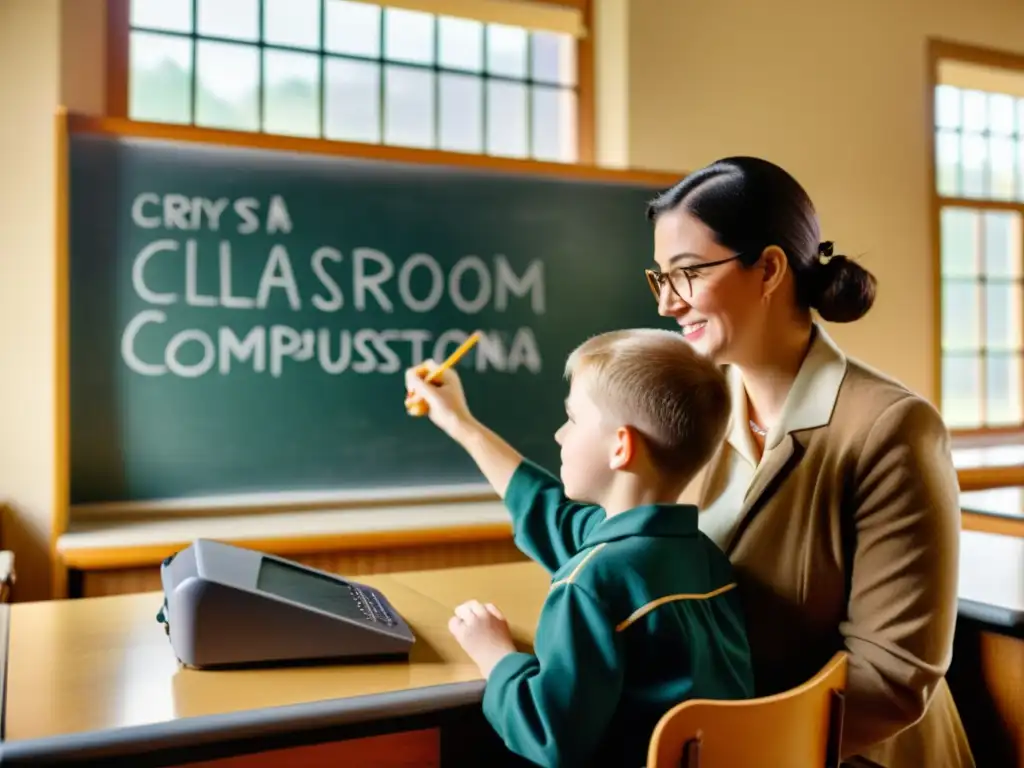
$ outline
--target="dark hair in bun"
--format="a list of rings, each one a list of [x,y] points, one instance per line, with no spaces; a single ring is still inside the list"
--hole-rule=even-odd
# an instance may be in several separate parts
[[[833,243],[820,241],[820,227],[815,209],[807,193],[789,173],[768,161],[753,157],[732,157],[720,160],[692,174],[650,202],[647,212],[648,220],[655,221],[663,214],[682,206],[714,232],[719,243],[742,255],[741,263],[749,267],[756,263],[765,248],[774,245],[784,250],[795,280],[797,299],[803,307],[816,309],[824,320],[832,322],[852,322],[864,316],[874,303],[877,281],[869,271],[845,256],[833,253]]]
[[[823,319],[833,322],[852,322],[863,316],[873,304],[876,290],[876,279],[870,272],[857,263],[840,254],[833,254],[833,244],[825,241],[818,246],[818,267],[810,271],[816,272],[815,279],[805,281],[810,294],[802,299],[807,305],[816,309]],[[800,281],[798,276],[797,281],[799,291]]]

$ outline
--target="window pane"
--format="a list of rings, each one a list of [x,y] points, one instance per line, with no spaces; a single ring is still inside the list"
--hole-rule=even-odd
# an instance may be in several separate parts
[[[975,211],[961,208],[947,207],[941,211],[941,250],[942,274],[946,276],[972,276],[978,274],[978,260],[977,256],[979,216]]]
[[[385,143],[405,146],[426,148],[434,146],[434,73],[416,68],[387,65],[385,75]]]
[[[347,0],[326,0],[326,33],[325,46],[328,51],[350,55],[376,58],[380,56],[380,41],[381,7],[361,2],[351,2]]]
[[[447,150],[479,153],[483,151],[483,80],[477,76],[442,73],[440,77],[440,148]]]
[[[986,423],[993,426],[1017,424],[1022,421],[1022,402],[1021,360],[1019,354],[989,356],[986,361]]]
[[[274,133],[310,136],[320,136],[319,92],[319,55],[270,50],[266,50],[265,57],[264,130]]]
[[[576,60],[576,41],[571,35],[546,32],[532,32],[531,37],[531,78],[536,81],[558,85],[572,86],[576,84],[577,65]]]
[[[391,61],[397,61],[424,64],[433,64],[435,59],[434,44],[434,15],[427,13],[398,9],[386,8],[384,16],[385,32],[385,58]]]
[[[142,32],[132,32],[130,39],[130,76],[129,117],[134,120],[175,123],[188,123],[191,119],[191,49],[192,43],[190,39]]]
[[[1019,201],[1024,201],[1024,139],[1019,139],[1016,143],[1017,172],[1016,177],[1016,187],[1017,193],[1015,198]]]
[[[982,344],[979,331],[980,299],[980,284],[975,281],[944,279],[942,285],[942,338],[941,343],[944,351],[958,351],[979,349]]]
[[[1020,236],[1021,215],[1010,212],[986,212],[983,216],[984,266],[985,273],[991,277],[1015,277],[1021,275],[1021,262],[1022,258]]]
[[[438,62],[441,67],[476,72],[483,71],[483,23],[471,20],[441,16],[438,20],[438,35],[439,41]]]
[[[937,127],[958,128],[961,124],[961,98],[959,88],[947,85],[938,85],[935,90],[935,119]]]
[[[256,46],[200,41],[197,50],[197,73],[198,89],[196,105],[196,123],[200,125],[238,130],[257,130],[259,117],[258,103],[259,95],[259,50]]]
[[[527,87],[520,83],[497,81],[489,81],[487,85],[487,150],[489,154],[516,157],[526,157],[528,140],[527,113]]]
[[[173,31],[192,32],[192,0],[131,0],[130,15],[130,24],[134,26]]]
[[[525,79],[527,75],[527,45],[528,35],[526,30],[522,28],[490,23],[487,27],[487,69],[490,74],[500,76],[521,79]]]
[[[576,93],[571,89],[563,89],[534,86],[533,91],[532,116],[532,152],[536,159],[564,162],[575,162],[577,155],[576,139],[577,135],[576,104]]]
[[[259,0],[199,0],[197,27],[200,35],[255,41],[259,40]]]
[[[1004,136],[1011,136],[1015,131],[1015,101],[1013,97],[1005,94],[990,94],[989,104],[990,112],[990,129],[993,134]]]
[[[998,350],[1016,350],[1021,348],[1021,291],[1020,284],[1014,281],[998,281],[989,283],[985,286],[986,338],[986,348]]]
[[[380,92],[380,66],[375,63],[328,58],[325,69],[326,87],[325,97],[326,137],[337,140],[375,143],[380,142],[381,115]]]
[[[959,133],[948,131],[939,131],[936,138],[937,187],[940,195],[955,197],[960,195],[959,175],[960,171],[960,154],[961,142]]]
[[[320,0],[264,0],[264,37],[266,42],[272,44],[319,49],[320,45]]]
[[[983,197],[985,193],[985,169],[987,161],[986,140],[980,135],[967,134],[963,138],[962,194],[966,197]]]
[[[965,90],[963,94],[963,118],[965,131],[980,132],[988,129],[988,104],[987,94],[973,90]]]
[[[1014,170],[1015,162],[1015,147],[1012,139],[1000,137],[992,137],[990,141],[989,168],[990,168],[989,195],[992,199],[1005,200],[1013,200],[1015,188]]]
[[[944,356],[942,366],[942,415],[949,428],[967,428],[979,426],[981,420],[980,361],[976,355],[958,355],[956,356]]]

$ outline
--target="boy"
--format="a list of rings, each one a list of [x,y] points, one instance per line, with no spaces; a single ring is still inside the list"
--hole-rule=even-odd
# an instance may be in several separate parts
[[[697,508],[675,501],[718,447],[726,428],[731,404],[724,376],[712,362],[694,352],[678,333],[643,328],[593,336],[572,353],[565,366],[570,382],[566,422],[554,435],[561,448],[561,483],[472,418],[457,375],[450,369],[432,386],[420,378],[436,366],[430,361],[406,373],[407,389],[427,403],[431,420],[466,449],[510,510],[517,547],[552,572],[552,584],[537,626],[534,655],[517,652],[499,609],[474,601],[458,606],[448,627],[486,678],[483,713],[511,751],[543,766],[645,765],[649,740],[658,719],[674,705],[689,698],[737,699],[753,696],[753,679],[740,602],[728,559],[697,527]]]

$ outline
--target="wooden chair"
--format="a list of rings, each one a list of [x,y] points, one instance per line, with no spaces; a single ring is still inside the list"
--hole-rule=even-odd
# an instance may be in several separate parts
[[[809,681],[788,691],[761,698],[733,701],[692,700],[679,704],[664,715],[656,727],[650,743],[647,768],[835,768],[840,765],[840,749],[847,669],[847,653],[839,652]]]

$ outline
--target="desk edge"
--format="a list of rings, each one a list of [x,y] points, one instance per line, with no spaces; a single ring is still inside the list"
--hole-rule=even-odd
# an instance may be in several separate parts
[[[1019,633],[1024,634],[1024,610],[984,602],[966,598],[958,598],[958,617],[972,620],[981,624],[986,629],[997,632],[1014,634]]]
[[[476,680],[351,697],[215,715],[184,718],[157,723],[96,731],[88,731],[0,743],[0,762],[46,760],[47,764],[75,760],[123,757],[128,755],[265,737],[269,735],[298,732],[421,715],[478,703],[483,699],[484,680]]]

